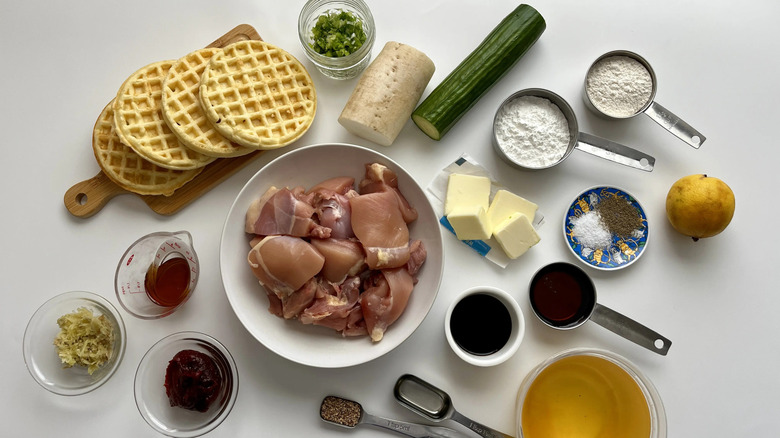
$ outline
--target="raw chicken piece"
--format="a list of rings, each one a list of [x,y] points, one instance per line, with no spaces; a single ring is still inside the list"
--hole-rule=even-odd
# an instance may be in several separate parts
[[[364,336],[368,334],[366,325],[363,314],[362,308],[359,302],[352,309],[347,317],[347,321],[346,326],[342,332],[343,336]]]
[[[355,178],[343,176],[328,179],[313,186],[309,189],[309,193],[324,189],[344,195],[349,191],[354,189]]]
[[[303,187],[297,187],[293,189],[271,187],[259,198],[252,202],[246,213],[246,219],[245,232],[264,236],[275,235],[284,235],[304,237],[310,236],[322,238],[330,237],[330,229],[319,225],[313,218],[315,211],[314,207],[308,202]]]
[[[358,196],[357,192],[350,189],[345,195],[325,188],[321,188],[310,193],[315,212],[321,226],[331,229],[330,237],[340,239],[354,238],[354,234],[351,223],[351,210],[349,198]]]
[[[356,277],[350,277],[343,283],[339,285],[320,281],[318,289],[313,303],[303,311],[299,318],[304,324],[314,324],[329,327],[341,332],[347,327],[348,318],[352,310],[358,302],[360,295],[360,280]]]
[[[381,164],[377,163],[366,164],[366,171],[364,179],[360,181],[358,190],[360,194],[364,194],[388,191],[392,192],[396,197],[397,201],[405,222],[409,223],[417,219],[418,215],[417,211],[410,205],[399,189],[397,176],[392,170]]]
[[[362,270],[365,264],[365,258],[362,247],[359,242],[352,240],[329,238],[331,239],[312,239],[311,243],[318,252],[324,256],[325,260],[321,273],[324,278],[331,283],[340,284],[349,276],[355,276]]]
[[[281,318],[283,317],[283,305],[281,299],[274,293],[266,289],[266,294],[268,298],[269,302],[269,307],[268,309],[270,313]]]
[[[286,319],[292,319],[296,318],[314,301],[316,293],[318,289],[318,284],[317,277],[313,277],[306,282],[301,288],[286,296],[281,299],[282,307],[282,316]]]
[[[427,257],[427,252],[424,246],[420,240],[415,240],[410,243],[410,258],[406,266],[407,271],[415,278],[415,284],[416,282],[416,275],[421,267],[425,261]]]
[[[366,254],[366,261],[370,269],[379,269],[394,268],[402,266],[409,260],[409,232],[398,205],[395,195],[390,190],[358,196],[350,199],[350,203],[352,211],[352,228],[363,247]]]
[[[298,237],[282,236],[267,236],[249,251],[248,261],[255,276],[266,289],[283,299],[299,289],[322,269],[324,262],[324,257],[309,243]]]
[[[406,307],[414,285],[414,279],[405,268],[383,269],[380,275],[376,275],[371,278],[371,283],[361,295],[360,302],[368,333],[373,341],[377,342],[381,340],[387,328],[398,319]]]

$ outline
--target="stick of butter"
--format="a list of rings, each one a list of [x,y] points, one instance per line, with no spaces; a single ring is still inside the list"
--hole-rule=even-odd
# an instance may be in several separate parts
[[[491,236],[491,229],[489,225],[485,208],[479,205],[466,205],[462,206],[458,206],[447,215],[447,219],[455,232],[458,240],[488,240]]]
[[[487,213],[490,226],[494,228],[502,223],[515,213],[519,213],[527,216],[528,220],[532,222],[534,218],[538,206],[532,202],[525,199],[511,192],[502,189],[497,191],[488,209]]]
[[[446,196],[444,206],[444,213],[446,217],[455,209],[459,207],[474,206],[479,206],[487,210],[489,206],[491,183],[490,179],[486,177],[453,173],[449,176]]]
[[[529,249],[540,241],[540,238],[536,232],[527,216],[524,214],[516,212],[506,219],[497,227],[493,229],[493,236],[509,258],[515,259],[521,256]]]

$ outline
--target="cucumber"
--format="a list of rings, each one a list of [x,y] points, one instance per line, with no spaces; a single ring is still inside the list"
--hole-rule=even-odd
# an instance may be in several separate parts
[[[501,78],[506,74],[538,39],[546,28],[546,21],[532,6],[521,4],[498,24],[477,48],[462,61],[431,93],[413,112],[412,117],[415,124],[427,135],[435,140],[440,140],[459,119]]]

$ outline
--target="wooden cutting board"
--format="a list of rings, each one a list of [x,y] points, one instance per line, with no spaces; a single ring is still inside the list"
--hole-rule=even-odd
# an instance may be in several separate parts
[[[88,217],[93,215],[103,208],[109,200],[120,194],[133,194],[139,197],[154,211],[159,214],[168,215],[174,214],[209,190],[229,177],[258,157],[263,151],[258,151],[239,157],[218,159],[206,166],[196,177],[174,192],[172,196],[156,195],[139,195],[119,187],[101,171],[94,177],[76,184],[66,191],[64,198],[65,206],[72,215],[79,217]],[[255,28],[247,24],[242,24],[237,26],[206,47],[224,47],[232,43],[244,40],[262,40]],[[86,150],[91,150],[91,146]]]

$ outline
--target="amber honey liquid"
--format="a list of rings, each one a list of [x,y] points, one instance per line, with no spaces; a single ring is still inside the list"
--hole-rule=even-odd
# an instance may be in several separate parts
[[[190,268],[187,260],[182,257],[172,257],[165,260],[158,266],[152,265],[147,272],[145,278],[145,289],[147,294],[152,301],[161,306],[168,307],[178,306],[187,296],[189,292],[190,274]]]
[[[521,414],[522,436],[528,438],[650,438],[651,426],[650,412],[644,393],[634,379],[624,369],[608,360],[598,357],[583,355],[562,358],[550,365],[535,378],[525,397]]]

